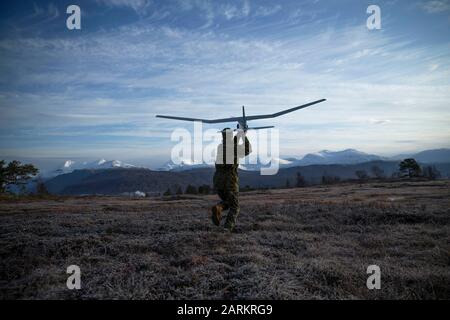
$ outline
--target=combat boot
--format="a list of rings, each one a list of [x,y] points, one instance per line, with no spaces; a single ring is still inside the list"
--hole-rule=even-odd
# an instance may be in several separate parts
[[[230,211],[227,216],[226,221],[224,225],[224,226],[227,230],[231,232],[234,230],[236,222],[236,219],[237,213]]]
[[[222,216],[222,212],[224,208],[225,207],[221,204],[216,204],[218,205],[214,205],[211,210],[212,212],[212,221],[217,227],[218,225],[219,227]]]

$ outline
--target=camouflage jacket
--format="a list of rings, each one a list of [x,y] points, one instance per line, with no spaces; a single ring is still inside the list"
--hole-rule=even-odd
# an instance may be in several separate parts
[[[238,175],[239,159],[243,158],[251,153],[251,145],[247,137],[244,138],[244,143],[239,146],[237,136],[235,136],[233,140],[233,144],[230,149],[226,144],[219,144],[218,149],[215,167],[217,168],[214,177],[214,185],[216,189],[235,191],[239,191],[239,179]]]

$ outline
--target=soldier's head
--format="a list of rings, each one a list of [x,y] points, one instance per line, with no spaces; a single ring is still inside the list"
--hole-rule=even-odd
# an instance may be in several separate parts
[[[233,130],[232,130],[229,128],[225,128],[221,131],[222,133],[222,143],[225,144],[227,140],[228,141],[232,141],[233,137]]]

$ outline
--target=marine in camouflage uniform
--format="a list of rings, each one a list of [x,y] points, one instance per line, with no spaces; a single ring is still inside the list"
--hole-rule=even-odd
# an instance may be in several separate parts
[[[222,143],[218,145],[216,161],[215,167],[216,169],[213,179],[214,187],[221,200],[218,204],[212,207],[212,220],[215,225],[219,226],[222,216],[222,211],[229,210],[224,227],[231,231],[235,228],[236,220],[239,213],[239,180],[238,173],[239,159],[244,157],[251,153],[251,145],[244,131],[238,131],[237,135],[233,137],[233,131],[226,127],[222,132]],[[245,143],[238,144],[241,137]]]

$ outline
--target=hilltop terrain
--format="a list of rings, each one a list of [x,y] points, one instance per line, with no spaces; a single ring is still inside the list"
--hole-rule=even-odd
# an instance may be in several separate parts
[[[132,199],[113,197],[58,197],[45,200],[0,200],[0,298],[5,299],[89,298],[102,299],[245,299],[252,298],[285,299],[450,299],[450,181],[436,182],[351,184],[241,193],[242,208],[236,232],[229,234],[211,224],[208,210],[216,200],[216,196],[168,197],[149,199]],[[74,263],[81,267],[82,289],[70,291],[66,287],[66,267]],[[368,290],[366,268],[372,264],[380,266],[382,275],[381,290]]]

